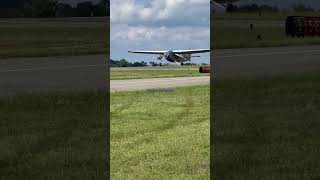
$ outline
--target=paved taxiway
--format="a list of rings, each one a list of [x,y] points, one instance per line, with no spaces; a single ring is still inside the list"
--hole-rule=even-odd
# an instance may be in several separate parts
[[[0,60],[0,95],[12,95],[20,93],[44,93],[52,91],[104,89],[107,83],[106,78],[107,74],[106,59],[105,55],[96,55],[92,56],[83,56],[47,58],[23,58]],[[290,47],[268,48],[238,49],[214,50],[212,54],[213,74],[215,79],[276,75],[297,72],[320,70],[320,46],[307,46],[303,47]],[[173,78],[140,80],[110,81],[112,91],[119,90],[130,90],[184,86],[200,84],[208,81],[210,77],[193,77],[189,78]]]
[[[210,76],[201,76],[199,77],[184,77],[164,78],[156,78],[144,79],[124,80],[112,80],[110,83],[110,88],[111,92],[120,91],[124,91],[141,90],[145,89],[166,88],[180,87],[184,86],[201,85],[209,84],[210,82]]]

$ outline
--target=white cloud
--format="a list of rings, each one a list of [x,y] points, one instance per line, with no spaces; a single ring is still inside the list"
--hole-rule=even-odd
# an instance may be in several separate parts
[[[210,7],[209,0],[162,0],[142,1],[144,4],[140,3],[136,0],[112,0],[111,3],[111,22],[120,23],[134,23],[138,24],[142,22],[145,23],[153,23],[158,21],[162,21],[164,23],[168,23],[179,22],[179,24],[185,23],[186,24],[190,24],[209,23],[209,9]],[[200,19],[197,17],[206,17],[205,19],[201,18]]]
[[[160,50],[181,49],[210,48],[210,5],[209,0],[112,0],[111,3],[111,58],[116,59],[127,58],[129,61],[138,58],[141,60],[150,61],[154,56],[129,54],[127,50]],[[199,61],[206,62],[210,61],[208,55],[204,55],[201,60],[195,58],[195,62]]]
[[[134,26],[122,25],[115,25],[111,30],[111,41],[123,40],[126,41],[139,41],[152,40],[159,41],[157,40],[176,41],[190,41],[200,39],[208,38],[210,35],[210,29],[209,29],[205,27],[174,27],[168,28],[163,26],[159,27]]]

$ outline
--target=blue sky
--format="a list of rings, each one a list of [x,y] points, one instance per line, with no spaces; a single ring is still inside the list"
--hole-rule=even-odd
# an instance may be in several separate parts
[[[111,30],[110,36],[111,59],[117,60],[124,58],[131,62],[138,61],[156,61],[157,56],[152,55],[130,54],[126,51],[131,50],[159,50],[182,49],[187,49],[210,48],[210,0],[111,0],[111,22],[110,26]],[[193,58],[191,62],[200,63],[209,63],[210,59],[209,53],[202,54],[201,58]]]

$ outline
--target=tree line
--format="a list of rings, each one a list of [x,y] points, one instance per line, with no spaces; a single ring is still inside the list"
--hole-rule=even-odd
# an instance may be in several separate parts
[[[247,4],[246,4],[239,6],[238,6],[233,3],[240,1],[238,0],[227,0],[229,1],[223,0],[214,0],[219,3],[224,3],[228,2],[227,7],[227,12],[257,12],[261,11],[272,12],[276,12],[280,11],[278,7],[265,4],[259,5],[255,3]],[[298,12],[312,12],[316,11],[316,9],[301,3],[297,3],[292,5],[292,10]]]
[[[148,66],[148,63],[143,61],[139,62],[133,62],[135,63],[128,62],[128,61],[124,59],[118,60],[114,60],[110,59],[110,67],[141,67]]]
[[[110,59],[110,67],[137,67],[154,66],[158,66],[161,64],[152,61],[148,63],[143,61],[137,62],[133,62],[133,63],[128,61],[125,59],[118,60],[114,60]],[[185,66],[196,66],[200,64],[188,62],[183,64]],[[208,65],[205,63],[201,63],[201,65]]]
[[[96,4],[92,3],[92,1],[86,1],[78,3],[77,5],[73,7],[69,4],[65,3],[62,3],[57,0],[0,0],[0,18],[5,18],[28,17],[38,18],[61,17],[79,17],[102,16],[110,16],[110,0],[100,0],[100,2]]]
[[[228,3],[227,8],[227,12],[262,12],[260,11],[269,12],[278,12],[280,11],[278,7],[276,6],[272,6],[264,4],[262,5],[254,4],[256,3],[251,4],[247,4],[239,6],[235,5],[232,3]],[[303,4],[293,4],[292,9],[293,11],[298,12],[312,12],[317,11],[311,7],[307,6]]]

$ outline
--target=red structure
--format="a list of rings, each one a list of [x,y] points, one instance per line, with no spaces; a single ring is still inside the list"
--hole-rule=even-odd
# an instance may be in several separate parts
[[[315,17],[309,16],[288,16],[286,22],[286,34],[291,36],[293,37],[298,36],[296,37],[313,36],[320,36],[320,17],[313,16]]]
[[[304,24],[305,30],[304,28],[305,32],[304,30],[306,36],[312,36],[319,35],[320,37],[320,17],[313,17],[307,16],[305,17],[304,18]]]
[[[199,71],[201,73],[210,73],[210,66],[206,65],[207,66],[200,66]]]

